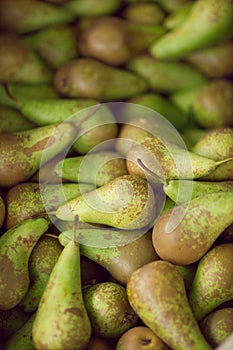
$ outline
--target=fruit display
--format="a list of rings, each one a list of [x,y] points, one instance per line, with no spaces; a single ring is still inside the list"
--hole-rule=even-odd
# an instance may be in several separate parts
[[[233,339],[233,54],[233,0],[2,0],[0,4],[0,350],[231,350]]]

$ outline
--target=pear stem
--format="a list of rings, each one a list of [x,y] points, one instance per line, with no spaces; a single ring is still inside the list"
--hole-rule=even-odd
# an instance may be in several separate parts
[[[226,163],[230,161],[233,161],[233,157],[229,157],[231,158],[227,158],[223,160],[216,162],[217,167],[218,166],[222,164]]]
[[[137,162],[140,167],[146,172],[148,173],[154,178],[158,179],[158,181],[164,184],[167,182],[158,175],[149,169],[143,162],[140,158],[137,158]]]

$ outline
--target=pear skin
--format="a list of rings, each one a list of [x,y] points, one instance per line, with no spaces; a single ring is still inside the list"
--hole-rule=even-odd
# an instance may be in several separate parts
[[[6,211],[5,203],[2,197],[0,195],[0,228],[1,228],[4,222]]]
[[[93,335],[92,334],[90,341],[86,350],[113,350],[113,348],[111,344],[105,339],[104,338]]]
[[[232,223],[233,209],[233,192],[220,192],[203,195],[192,200],[186,205],[179,205],[173,209],[169,210],[159,217],[154,226],[152,238],[155,249],[158,255],[163,259],[179,265],[186,265],[191,264],[203,257],[223,231]],[[181,219],[176,223],[177,218]]]
[[[182,24],[186,19],[188,15],[189,15],[194,3],[193,1],[190,2],[188,1],[185,3],[167,16],[164,21],[164,25],[168,30],[172,30],[175,28],[176,28]]]
[[[22,131],[32,129],[35,127],[35,124],[27,119],[18,111],[11,107],[7,106],[0,106],[0,131],[4,131],[13,132]]]
[[[212,348],[208,345],[201,332],[195,319],[189,304],[184,285],[183,279],[176,267],[172,264],[166,261],[156,261],[145,265],[134,272],[131,276],[127,284],[127,293],[129,302],[144,324],[152,330],[169,347],[175,350],[185,350],[189,349],[202,350],[211,350]],[[145,286],[147,287],[145,294]]]
[[[85,0],[85,2],[81,2],[78,0],[71,0],[64,6],[67,8],[78,17],[86,17],[105,16],[111,14],[118,10],[121,4],[121,1],[117,0]]]
[[[217,307],[227,301],[231,300],[233,297],[233,278],[232,274],[233,254],[233,244],[229,243],[219,245],[213,248],[200,260],[189,295],[189,301],[196,319],[199,321]]]
[[[156,200],[152,187],[145,180],[135,176],[129,175],[123,175],[96,189],[87,193],[82,196],[72,200],[61,206],[56,211],[56,215],[58,219],[66,221],[73,221],[76,215],[78,216],[80,221],[107,225],[118,228],[127,229],[139,229],[150,224],[156,214],[155,202]]]
[[[124,9],[122,14],[124,18],[135,23],[141,23],[146,24],[157,25],[162,23],[165,17],[165,13],[159,5],[155,3],[149,2],[136,2],[134,3],[129,3]]]
[[[150,51],[152,55],[160,59],[178,59],[183,57],[189,53],[218,43],[231,37],[233,32],[232,17],[232,2],[229,0],[219,2],[215,0],[197,0],[194,4],[189,14],[181,25],[171,31],[151,45]]]
[[[21,310],[18,306],[8,310],[0,310],[0,335],[1,333],[0,339],[6,339],[10,337],[25,324],[29,317],[26,313]]]
[[[0,279],[0,310],[7,310],[16,306],[22,299],[26,293],[30,282],[28,267],[29,258],[32,250],[41,236],[45,233],[49,226],[48,221],[42,218],[30,219],[24,221],[18,225],[5,232],[0,239],[1,246],[0,251],[1,270]]]
[[[54,267],[39,304],[32,330],[32,340],[36,349],[49,349],[71,350],[73,349],[82,350],[86,349],[90,339],[91,333],[91,327],[90,323],[83,300],[81,285],[80,266],[80,258],[79,245],[75,242],[71,240],[61,253]]]
[[[161,7],[163,9],[168,13],[169,13],[173,12],[177,10],[186,4],[190,0],[157,0],[157,1]]]

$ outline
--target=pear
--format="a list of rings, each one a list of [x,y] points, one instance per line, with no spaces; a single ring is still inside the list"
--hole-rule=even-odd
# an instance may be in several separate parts
[[[31,334],[32,334],[32,328],[35,318],[36,314],[35,313],[30,316],[30,317],[24,325],[8,339],[4,346],[4,350],[13,350],[17,348],[19,350],[35,350],[35,347],[33,346]]]
[[[55,209],[61,205],[66,201],[76,197],[86,192],[94,189],[94,186],[86,184],[76,184],[72,183],[66,184],[48,184],[43,187],[42,185],[37,183],[26,182],[17,185],[13,187],[7,192],[6,197],[6,206],[7,210],[6,223],[6,228],[8,229],[14,226],[20,222],[26,219],[42,214],[46,211],[48,212]]]
[[[192,1],[190,2],[188,1],[183,4],[183,5],[179,7],[168,15],[165,19],[164,21],[164,25],[168,30],[172,30],[175,28],[176,28],[182,24],[186,19],[190,13],[191,10],[193,6],[194,2]]]
[[[74,29],[70,26],[66,25],[58,25],[60,26],[45,27],[40,30],[29,35],[24,40],[28,46],[37,52],[39,56],[43,58],[48,64],[51,68],[57,69],[65,63],[78,56],[77,45],[77,40]]]
[[[102,246],[99,244],[95,246],[89,244],[85,244],[85,242],[81,241],[80,246],[81,254],[86,257],[97,263],[106,269],[116,281],[123,285],[126,285],[127,281],[131,274],[133,272],[140,267],[147,263],[159,259],[152,245],[151,232],[147,232],[137,237],[135,233],[133,241],[128,238],[128,244],[126,241],[124,245]],[[68,243],[67,236],[70,240],[72,236],[72,231],[66,231],[59,235],[59,241],[64,245]],[[105,229],[102,234],[105,234],[106,239],[110,238],[110,231],[107,236],[107,233]],[[81,229],[80,234],[85,236],[85,230]],[[93,236],[94,232],[89,229],[88,233]],[[78,239],[78,235],[79,229],[76,232],[76,239]],[[128,235],[128,233],[123,233],[124,235]],[[98,239],[98,243],[100,243],[100,239]]]
[[[188,265],[175,265],[178,270],[182,276],[184,281],[185,288],[187,293],[189,293],[190,290],[193,282],[194,276],[195,278],[196,269],[197,267],[195,263],[194,264]]]
[[[0,237],[0,260],[1,264],[0,285],[0,310],[7,310],[16,306],[22,299],[26,293],[29,285],[28,261],[32,250],[40,238],[46,231],[49,225],[48,221],[42,218],[36,219],[28,219],[8,230]]]
[[[18,111],[11,107],[7,106],[0,106],[0,131],[6,131],[10,132],[21,131],[32,129],[35,127],[34,123],[28,120]]]
[[[56,238],[46,235],[44,235],[37,243],[33,249],[29,259],[28,267],[29,271],[30,280],[30,284],[26,294],[19,304],[20,308],[24,311],[30,313],[36,311],[40,301],[42,295],[48,281],[50,275],[62,251],[62,247]]]
[[[160,59],[178,59],[183,57],[189,53],[218,43],[231,37],[233,32],[232,19],[232,4],[230,0],[225,0],[220,2],[215,0],[197,0],[194,4],[189,14],[181,25],[171,31],[151,45],[150,51],[152,55]]]
[[[92,223],[98,223],[125,229],[139,229],[151,223],[155,216],[155,202],[156,200],[152,188],[145,180],[135,176],[129,175],[123,175],[96,189],[87,193],[82,196],[67,202],[66,204],[59,207],[56,212],[57,218],[66,221],[73,221],[76,215],[82,221]]]
[[[111,282],[102,282],[104,283],[99,283],[92,286],[88,286],[83,289],[83,296],[86,307],[92,326],[93,334],[107,338],[116,338],[122,335],[123,333],[136,324],[138,317],[131,307],[128,301],[126,291],[124,287],[117,283]]]
[[[92,335],[90,339],[90,341],[86,350],[113,350],[113,348],[111,344],[105,339],[104,338],[93,335]]]
[[[203,334],[209,343],[213,348],[215,348],[221,344],[233,331],[233,308],[223,308],[212,312],[203,319],[200,323],[200,327],[203,333]]]
[[[52,73],[42,60],[31,50],[27,47],[21,38],[17,35],[13,33],[1,32],[0,37],[0,81],[4,83],[20,83],[33,84],[48,83],[52,82]],[[2,2],[1,1],[0,8],[1,9]]]
[[[157,25],[162,23],[165,17],[165,13],[158,4],[154,3],[146,2],[139,3],[141,2],[137,2],[135,3],[129,3],[123,10],[122,16],[128,20],[139,24],[141,23],[146,24]]]
[[[85,156],[82,156],[67,158],[63,161],[61,161],[56,165],[55,169],[55,173],[64,179],[74,182],[85,183],[89,183],[99,187],[104,185],[116,178],[123,175],[127,174],[126,163],[119,153],[111,151],[101,151],[99,152],[89,153]]]
[[[103,16],[114,13],[114,12],[118,10],[121,4],[121,1],[117,0],[85,0],[85,2],[80,2],[80,0],[70,0],[65,6],[65,8],[67,8],[78,17],[88,17]]]
[[[76,128],[71,123],[65,123],[58,125],[55,124],[50,126],[40,127],[25,131],[12,133],[4,132],[0,132],[0,149],[1,153],[0,160],[0,186],[12,186],[29,179],[39,168],[41,164],[47,161],[67,148],[73,140],[76,134]]]
[[[221,304],[233,298],[233,280],[232,275],[233,253],[233,244],[229,243],[219,245],[213,248],[200,260],[189,295],[189,301],[196,319],[199,321]]]
[[[61,95],[66,97],[95,99],[106,102],[109,101],[127,99],[143,92],[147,89],[148,85],[144,79],[135,74],[120,68],[111,67],[101,62],[91,58],[81,58],[72,60],[68,63],[63,65],[55,72],[54,83],[57,90]],[[111,77],[111,84],[109,84],[109,77]]]
[[[190,54],[186,58],[186,60],[198,68],[206,75],[211,78],[224,78],[231,77],[233,74],[232,60],[233,42],[232,40],[228,40],[220,43],[218,45],[205,48],[201,50],[196,51]]]
[[[186,139],[188,139],[190,146],[190,151],[194,145],[208,132],[208,130],[195,127],[192,128],[190,128],[183,130],[182,131],[182,136],[186,137]]]
[[[177,10],[181,7],[188,2],[190,1],[188,0],[157,0],[157,1],[161,7],[162,8],[168,13],[173,12]]]
[[[91,327],[90,323],[83,300],[81,285],[80,266],[80,253],[78,243],[71,240],[63,250],[58,259],[54,267],[39,304],[32,330],[32,340],[36,349],[51,349],[71,350],[73,349],[82,350],[86,349],[90,339],[91,333]]]
[[[219,192],[226,192],[228,191],[233,192],[233,181],[226,181],[210,182],[206,181],[178,180],[171,180],[164,185],[164,191],[175,203],[181,204],[189,201],[190,200],[208,193]],[[192,190],[190,199],[190,189]],[[182,188],[182,191],[179,190]]]
[[[9,30],[14,31],[18,33],[26,33],[34,31],[42,28],[48,25],[50,26],[53,25],[71,22],[75,16],[72,12],[69,11],[65,8],[61,8],[48,3],[35,1],[36,0],[2,0],[0,6],[0,11],[1,15],[0,20],[0,26]]]
[[[127,286],[127,293],[129,302],[144,324],[148,327],[164,342],[171,348],[175,350],[182,350],[193,349],[197,350],[212,349],[207,343],[202,334],[195,319],[189,304],[184,285],[183,279],[180,273],[174,265],[166,261],[154,261],[143,266],[131,274]],[[147,287],[145,294],[145,286]]]
[[[155,249],[158,255],[163,259],[179,265],[186,265],[191,264],[197,261],[205,255],[215,241],[225,229],[232,223],[233,211],[233,192],[220,192],[207,194],[196,198],[192,200],[187,204],[179,205],[173,209],[169,210],[159,217],[154,226],[152,238]]]
[[[26,313],[21,310],[18,306],[8,310],[0,310],[0,339],[4,339],[4,340],[10,337],[25,324],[29,317]]]
[[[130,70],[144,78],[148,83],[150,88],[154,91],[162,93],[173,93],[180,90],[185,90],[199,86],[203,85],[206,81],[206,79],[202,73],[191,65],[187,63],[181,62],[169,62],[153,58],[147,54],[141,54],[134,57],[128,62],[127,67]]]
[[[0,195],[0,228],[1,228],[4,222],[5,218],[6,210],[5,203],[2,197]]]
[[[123,334],[119,339],[116,346],[116,350],[145,350],[143,349],[150,350],[167,350],[169,349],[167,345],[150,329],[148,327],[142,326],[137,326],[130,329]]]

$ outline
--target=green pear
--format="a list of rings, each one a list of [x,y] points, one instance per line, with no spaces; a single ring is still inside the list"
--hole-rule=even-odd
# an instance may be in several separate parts
[[[194,125],[195,118],[194,120],[195,113],[194,108],[194,103],[200,91],[201,87],[202,86],[198,86],[198,87],[191,88],[187,90],[181,90],[173,93],[169,96],[169,100],[170,100],[190,118],[191,119]]]
[[[190,151],[194,145],[208,132],[208,130],[195,127],[192,128],[188,128],[184,130],[182,130],[182,136],[186,137],[186,139],[188,139],[190,146]]]
[[[158,4],[168,13],[173,12],[177,10],[181,7],[188,2],[190,1],[188,0],[157,0]]]
[[[137,327],[133,327],[124,333],[119,339],[116,346],[116,350],[145,350],[143,349],[150,350],[169,350],[168,346],[150,329],[148,327],[142,326],[135,326]]]
[[[159,259],[152,245],[151,232],[142,233],[138,238],[135,233],[133,240],[128,239],[129,243],[125,242],[124,245],[113,244],[113,246],[107,246],[107,244],[100,246],[100,232],[96,232],[91,229],[86,232],[93,236],[95,232],[97,236],[98,245],[94,246],[90,244],[85,244],[84,240],[79,240],[78,231],[82,237],[86,234],[84,229],[76,230],[76,238],[80,243],[81,254],[102,266],[110,273],[113,278],[121,284],[126,285],[128,279],[132,272],[147,263]],[[72,237],[72,231],[65,231],[59,235],[59,241],[65,246]],[[108,241],[110,237],[110,234],[114,235],[114,232],[103,230],[102,231]],[[123,233],[124,235],[128,235],[128,233]]]
[[[71,349],[83,350],[87,347],[91,334],[91,327],[90,323],[83,300],[80,271],[80,253],[78,243],[71,240],[63,250],[58,259],[54,267],[39,304],[32,330],[32,340],[36,349],[50,349],[73,350]]]
[[[8,339],[4,346],[4,350],[13,350],[17,348],[19,350],[35,350],[35,348],[32,342],[32,336],[31,338],[32,331],[32,327],[35,319],[36,313],[33,313],[24,325]]]
[[[28,46],[37,52],[39,56],[43,58],[48,65],[55,69],[59,68],[63,64],[78,56],[77,44],[77,40],[74,29],[70,26],[66,25],[58,25],[60,26],[45,27],[40,30],[29,35],[24,40]]]
[[[218,245],[205,254],[203,258],[199,262],[192,286],[189,295],[189,301],[196,319],[199,321],[217,307],[227,301],[233,299],[233,280],[232,275],[233,253],[233,244],[228,243],[226,244]]]
[[[34,312],[37,308],[39,304],[42,295],[48,281],[50,275],[62,251],[62,247],[56,238],[50,236],[44,235],[37,243],[35,247],[34,247],[30,256],[28,265],[30,280],[30,284],[26,294],[19,304],[20,308],[24,311],[29,313]]]
[[[68,63],[63,65],[55,72],[54,83],[57,90],[62,96],[74,98],[81,98],[96,99],[103,102],[127,99],[137,95],[145,91],[148,87],[147,82],[139,76],[124,69],[112,67],[94,59],[81,57],[81,58],[72,60]],[[111,84],[109,84],[109,77],[111,77]]]
[[[177,180],[169,180],[164,186],[164,191],[172,200],[178,204],[186,203],[190,200],[195,198],[209,193],[218,192],[226,192],[228,191],[233,192],[233,181],[224,181],[212,182],[208,181]],[[190,195],[190,188],[192,189],[191,196]],[[182,186],[180,182],[181,182],[182,181]]]
[[[232,60],[233,42],[232,40],[226,40],[228,41],[221,42],[217,45],[201,49],[190,54],[186,58],[186,60],[195,66],[199,69],[206,75],[211,78],[227,78],[232,76],[233,74]]]
[[[181,62],[171,62],[156,59],[152,57],[147,54],[141,54],[134,57],[127,63],[127,68],[145,79],[148,83],[150,88],[154,91],[162,93],[173,93],[180,90],[185,90],[199,86],[203,85],[206,81],[206,79],[202,73],[191,65],[187,63]]]
[[[218,1],[216,0],[199,0],[194,3],[189,14],[183,22],[178,26],[151,45],[150,51],[152,55],[160,59],[178,59],[183,57],[189,53],[218,43],[231,37],[233,32],[232,9],[232,5],[231,0]]]
[[[6,213],[6,208],[5,203],[2,197],[0,195],[0,228],[1,228],[4,222]]]
[[[186,265],[191,264],[197,261],[205,255],[215,241],[226,228],[232,223],[233,209],[233,192],[220,192],[207,194],[196,198],[186,204],[180,205],[166,212],[158,218],[154,226],[152,238],[155,249],[158,255],[163,259],[179,265]]]
[[[5,106],[12,107],[16,109],[20,109],[23,102],[36,99],[54,99],[58,97],[58,95],[55,90],[53,86],[48,84],[33,85],[25,84],[21,84],[17,83],[17,84],[10,83],[8,84],[0,84],[0,103]]]
[[[166,261],[154,261],[141,267],[131,275],[127,284],[127,291],[128,299],[132,307],[146,326],[150,328],[157,336],[171,348],[175,350],[195,350],[211,350],[212,348],[207,343],[200,330],[190,307],[186,293],[183,279],[180,273],[174,265]]]
[[[99,152],[90,153],[85,156],[79,156],[75,157],[67,158],[57,164],[55,168],[55,173],[64,179],[68,180],[72,182],[87,183],[93,184],[98,187],[102,186],[106,184],[116,178],[123,175],[127,174],[126,163],[119,153],[112,151],[101,151]]]
[[[67,148],[71,143],[77,132],[75,127],[70,123],[63,123],[58,125],[56,124],[49,126],[35,128],[31,130],[11,133],[5,132],[1,132],[0,143],[0,186],[12,186],[29,179],[39,168],[41,164],[47,161]]]
[[[221,344],[233,331],[233,308],[221,308],[223,309],[216,310],[212,312],[203,319],[200,323],[200,327],[203,333],[203,334],[209,343],[213,348],[215,348]]]
[[[195,278],[196,269],[197,267],[195,263],[194,264],[186,265],[175,265],[178,270],[182,276],[184,281],[185,288],[187,293],[189,293],[190,290],[193,282],[194,276]]]
[[[188,16],[189,15],[194,3],[193,1],[188,1],[183,4],[183,5],[179,7],[174,11],[167,16],[164,21],[164,26],[169,30],[173,30],[173,29],[178,27],[185,21]]]
[[[16,306],[22,299],[26,293],[29,285],[28,261],[32,250],[41,236],[45,233],[49,226],[48,221],[42,218],[36,219],[28,219],[8,230],[0,237],[0,264],[1,268],[0,279],[0,310],[7,310]]]
[[[68,23],[72,21],[75,16],[72,12],[68,11],[68,9],[50,4],[45,2],[40,2],[33,0],[2,0],[0,6],[0,10],[1,14],[0,23],[1,27],[5,28],[5,29],[19,33],[26,33],[30,32],[35,31],[44,27],[59,24]]]
[[[160,182],[165,183],[170,180],[181,179],[196,179],[207,175],[217,168],[221,163],[230,162],[232,158],[227,159],[216,163],[214,160],[204,157],[189,151],[176,144],[170,143],[163,139],[154,135],[147,136],[140,143],[130,148],[127,154],[126,162],[128,170],[130,174],[142,177],[148,177],[153,182]]]
[[[75,198],[83,193],[87,192],[94,189],[94,186],[87,184],[77,184],[73,183],[59,184],[47,184],[43,187],[41,184],[28,182],[25,182],[12,187],[6,194],[6,206],[7,210],[6,223],[6,228],[9,229],[25,219],[31,218],[41,214],[45,215],[44,212],[54,210],[68,200]]]
[[[87,0],[83,1],[77,0],[71,0],[63,7],[67,8],[78,17],[88,17],[103,16],[111,14],[118,10],[121,4],[121,1],[117,0]]]
[[[165,18],[165,13],[159,5],[155,3],[151,2],[137,2],[135,3],[129,3],[123,10],[123,14],[122,12],[123,17],[127,19],[129,21],[139,24],[144,23],[142,24],[147,24],[156,25],[161,24]]]
[[[61,206],[56,210],[56,215],[58,219],[66,221],[73,221],[76,215],[82,221],[92,223],[103,224],[118,228],[129,229],[139,229],[151,223],[155,216],[155,202],[156,200],[152,188],[145,180],[135,176],[129,175],[123,175],[98,188],[72,200]]]
[[[21,310],[18,306],[8,310],[0,310],[0,339],[7,339],[10,337],[25,324],[29,317],[26,313]]]
[[[11,132],[22,131],[32,129],[35,127],[35,124],[24,117],[20,112],[13,108],[8,106],[0,106],[0,131],[6,131]]]
[[[85,304],[91,323],[93,334],[107,338],[116,338],[122,335],[123,333],[136,324],[138,317],[129,304],[125,288],[119,284],[114,282],[102,282],[104,283],[99,283],[92,286],[88,286],[82,290]]]
[[[155,93],[146,93],[134,97],[127,101],[130,103],[133,103],[141,105],[149,108],[159,113],[169,121],[177,130],[183,129],[189,124],[190,124],[189,118],[174,104],[167,98],[166,98],[159,94]]]

